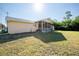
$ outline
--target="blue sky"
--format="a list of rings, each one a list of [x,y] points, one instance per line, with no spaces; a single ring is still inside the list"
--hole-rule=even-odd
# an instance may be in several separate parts
[[[79,15],[79,4],[75,3],[77,4],[67,3],[44,3],[41,11],[40,12],[35,10],[34,5],[33,3],[29,3],[23,4],[25,3],[21,4],[22,3],[14,4],[10,4],[12,3],[4,4],[6,3],[2,4],[4,3],[1,4],[0,2],[0,9],[1,7],[0,12],[0,18],[3,20],[1,21],[0,19],[0,22],[1,22],[5,23],[5,19],[6,13],[3,11],[8,11],[9,12],[9,16],[13,17],[26,19],[31,20],[33,21],[38,20],[49,17],[52,19],[57,19],[58,21],[62,21],[64,16],[65,16],[65,12],[67,11],[71,11],[72,15],[73,15],[72,18],[74,18],[74,17]]]

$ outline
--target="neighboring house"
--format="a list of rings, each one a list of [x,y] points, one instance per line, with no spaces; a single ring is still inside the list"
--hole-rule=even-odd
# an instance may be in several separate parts
[[[1,24],[0,25],[0,32],[5,29],[5,25]]]
[[[50,18],[47,18],[39,21],[33,22],[31,21],[18,18],[8,17],[6,17],[7,21],[8,31],[8,33],[12,34],[17,33],[30,32],[37,32],[35,31],[48,32],[54,30],[54,26],[51,22]]]

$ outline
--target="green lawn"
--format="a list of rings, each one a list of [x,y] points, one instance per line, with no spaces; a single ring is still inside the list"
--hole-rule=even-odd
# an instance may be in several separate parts
[[[65,55],[71,55],[69,56],[74,55],[79,55],[79,32],[75,31],[53,31],[55,32],[45,33],[31,33],[25,34],[27,33],[19,34],[11,34],[13,35],[6,34],[0,35],[0,55],[8,55],[12,56],[13,54],[13,56],[18,55],[23,55],[21,56],[26,55],[35,55],[33,56],[37,55],[38,56],[43,55],[41,56],[48,55],[60,55],[58,56]]]

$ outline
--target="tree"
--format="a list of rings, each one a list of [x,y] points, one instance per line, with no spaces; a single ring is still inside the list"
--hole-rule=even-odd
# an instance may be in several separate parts
[[[74,19],[71,24],[72,24],[72,30],[78,30],[79,32],[79,16],[75,17],[75,21]]]
[[[71,11],[66,11],[65,14],[64,20],[62,21],[63,25],[67,30],[70,29],[71,29],[70,26],[72,21],[70,17],[72,16]]]
[[[63,18],[67,19],[70,19],[71,15],[72,17],[71,11],[67,11],[65,12],[66,16]]]

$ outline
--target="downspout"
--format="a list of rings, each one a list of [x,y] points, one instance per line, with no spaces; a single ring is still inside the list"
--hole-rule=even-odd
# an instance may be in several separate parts
[[[43,31],[43,20],[42,22],[42,33]]]

